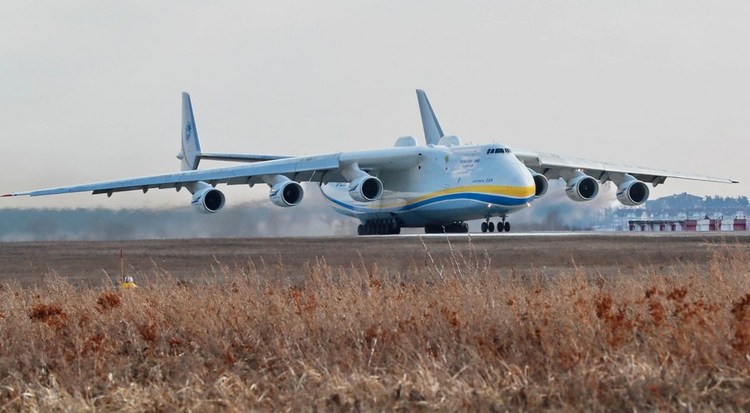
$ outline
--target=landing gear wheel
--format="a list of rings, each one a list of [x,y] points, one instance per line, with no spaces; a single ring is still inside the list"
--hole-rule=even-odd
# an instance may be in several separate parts
[[[498,222],[497,225],[497,231],[499,232],[503,232],[504,228],[504,226],[502,222]]]
[[[488,226],[487,222],[482,222],[481,225],[481,231],[482,233],[486,233],[488,230]]]
[[[357,232],[359,236],[365,235],[365,226],[362,224],[360,224],[357,229]]]
[[[509,223],[510,222],[505,222],[504,225],[505,232],[510,232],[511,227]]]
[[[493,222],[489,222],[487,223],[488,231],[490,232],[494,232],[495,228],[495,226]]]

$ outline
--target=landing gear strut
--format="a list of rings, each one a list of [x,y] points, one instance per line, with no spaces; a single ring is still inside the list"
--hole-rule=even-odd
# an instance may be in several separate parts
[[[495,228],[495,225],[488,217],[485,222],[482,222],[481,226],[481,230],[483,233],[490,232],[494,232]],[[497,232],[510,232],[510,223],[506,222],[506,218],[507,217],[503,216],[501,221],[497,223]]]

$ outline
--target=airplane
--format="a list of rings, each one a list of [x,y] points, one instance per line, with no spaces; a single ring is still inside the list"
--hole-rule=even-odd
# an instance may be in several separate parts
[[[578,202],[590,201],[598,195],[600,184],[612,181],[617,187],[616,196],[620,203],[629,206],[642,205],[650,195],[648,184],[657,186],[669,178],[736,184],[735,180],[581,159],[533,151],[516,151],[503,144],[463,145],[459,136],[445,135],[425,92],[416,90],[425,140],[422,146],[411,136],[399,137],[391,148],[303,156],[214,153],[202,152],[189,93],[182,92],[181,150],[177,157],[181,162],[181,172],[5,194],[1,197],[36,196],[81,192],[111,196],[114,192],[157,189],[186,189],[192,194],[191,205],[203,214],[217,213],[225,206],[226,198],[216,185],[268,185],[270,202],[280,207],[294,207],[302,202],[304,194],[301,182],[316,182],[325,198],[337,212],[359,219],[358,235],[400,234],[402,228],[423,227],[426,233],[467,233],[469,220],[482,220],[481,232],[510,232],[509,215],[528,206],[547,192],[550,179],[563,179],[567,197]],[[243,163],[239,165],[209,169],[197,169],[202,159]],[[498,219],[496,227],[492,219]]]

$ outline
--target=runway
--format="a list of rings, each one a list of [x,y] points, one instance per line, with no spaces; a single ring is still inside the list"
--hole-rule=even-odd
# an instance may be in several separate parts
[[[539,233],[465,234],[411,234],[392,236],[293,238],[205,239],[87,242],[32,242],[0,244],[0,282],[17,281],[24,285],[38,284],[49,274],[56,273],[75,284],[96,285],[121,274],[120,250],[124,255],[125,272],[142,278],[164,273],[181,280],[215,276],[228,268],[262,268],[272,276],[288,277],[291,282],[297,281],[297,269],[323,261],[333,271],[360,269],[407,273],[412,269],[428,266],[477,265],[488,265],[499,271],[533,272],[550,275],[576,267],[588,273],[605,275],[628,274],[645,267],[652,267],[667,271],[675,263],[705,265],[713,255],[750,247],[750,233],[639,233],[543,232]]]

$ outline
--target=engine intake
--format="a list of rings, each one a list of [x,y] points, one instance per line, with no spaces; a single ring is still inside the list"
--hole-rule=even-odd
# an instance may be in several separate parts
[[[627,206],[637,206],[642,204],[648,200],[650,192],[648,186],[644,182],[632,179],[619,184],[617,190],[617,198],[620,203]]]
[[[598,194],[599,188],[598,182],[592,177],[581,173],[581,174],[567,181],[566,194],[571,200],[578,202],[583,202],[592,200]]]
[[[381,198],[383,191],[383,183],[377,178],[369,175],[365,175],[350,182],[349,187],[349,194],[352,199],[362,202],[371,202]]]
[[[272,186],[269,194],[269,198],[273,204],[282,207],[288,207],[295,206],[301,203],[304,193],[304,191],[301,185],[294,181],[289,180],[280,182]]]
[[[191,203],[199,212],[204,214],[215,213],[222,209],[225,204],[225,196],[221,191],[211,187],[200,190],[194,193]]]
[[[536,173],[531,173],[535,184],[535,198],[538,198],[542,196],[547,192],[549,184],[548,185],[548,180],[544,175]]]

